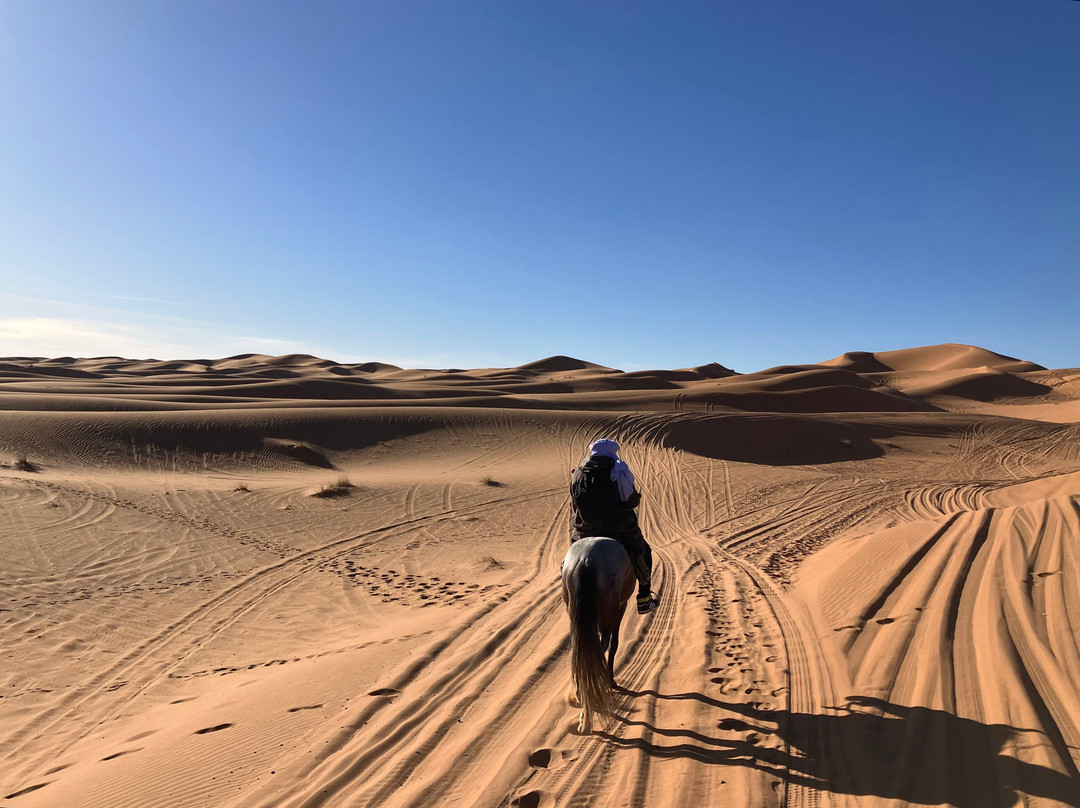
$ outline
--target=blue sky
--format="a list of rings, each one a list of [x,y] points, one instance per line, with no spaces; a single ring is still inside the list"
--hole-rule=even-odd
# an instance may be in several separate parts
[[[164,358],[307,352],[345,361],[382,360],[410,366],[512,366],[557,353],[627,369],[681,367],[716,361],[743,371],[823,360],[849,350],[884,350],[943,342],[966,342],[1056,367],[1078,366],[1078,22],[1080,3],[1064,0],[814,0],[680,2],[199,2],[10,0],[0,5],[0,345],[0,355],[119,355]]]

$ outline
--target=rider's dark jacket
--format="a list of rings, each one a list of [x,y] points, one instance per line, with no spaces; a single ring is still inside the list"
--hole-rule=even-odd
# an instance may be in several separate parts
[[[640,501],[640,495],[635,489],[626,501],[619,499],[612,502],[610,507],[602,517],[595,516],[587,521],[575,506],[570,522],[572,530],[578,537],[593,536],[607,536],[613,538],[618,538],[629,533],[641,534],[635,510]],[[572,486],[580,477],[584,469],[595,469],[601,472],[606,471],[610,473],[616,462],[614,458],[598,455],[592,455],[572,473]]]

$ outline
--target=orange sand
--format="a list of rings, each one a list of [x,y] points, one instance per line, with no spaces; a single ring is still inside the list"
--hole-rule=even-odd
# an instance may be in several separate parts
[[[303,356],[162,362],[113,359],[0,359],[0,756],[0,807],[372,806],[1058,806],[1079,804],[1078,370],[1049,370],[970,346],[942,345],[735,374],[721,366],[627,373],[560,356],[512,369],[421,371],[376,364],[345,365]],[[567,545],[567,476],[591,438],[619,439],[643,489],[642,523],[655,551],[660,610],[646,618],[628,613],[616,673],[625,688],[616,714],[588,737],[575,736],[576,711],[567,704],[567,621],[558,590],[558,566]],[[350,484],[336,496],[312,496],[345,476]]]

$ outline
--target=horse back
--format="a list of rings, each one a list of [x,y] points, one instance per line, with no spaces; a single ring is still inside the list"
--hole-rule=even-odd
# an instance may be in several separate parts
[[[582,538],[572,544],[563,562],[562,575],[564,598],[571,592],[576,592],[581,582],[583,570],[587,567],[595,575],[597,617],[599,623],[604,624],[614,620],[615,626],[620,621],[625,604],[633,593],[636,580],[628,554],[621,544],[613,539],[600,537]]]

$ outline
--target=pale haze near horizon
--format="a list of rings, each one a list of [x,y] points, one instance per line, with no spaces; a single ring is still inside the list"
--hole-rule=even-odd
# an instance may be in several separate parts
[[[34,3],[17,0],[0,8],[0,355],[117,355],[166,359],[305,352],[332,359],[436,367],[514,366],[556,353],[626,369],[682,367],[717,361],[741,371],[827,359],[845,351],[893,349],[945,342],[973,344],[1054,367],[1078,366],[1077,346],[1078,2],[1008,2],[619,4],[399,3]]]

